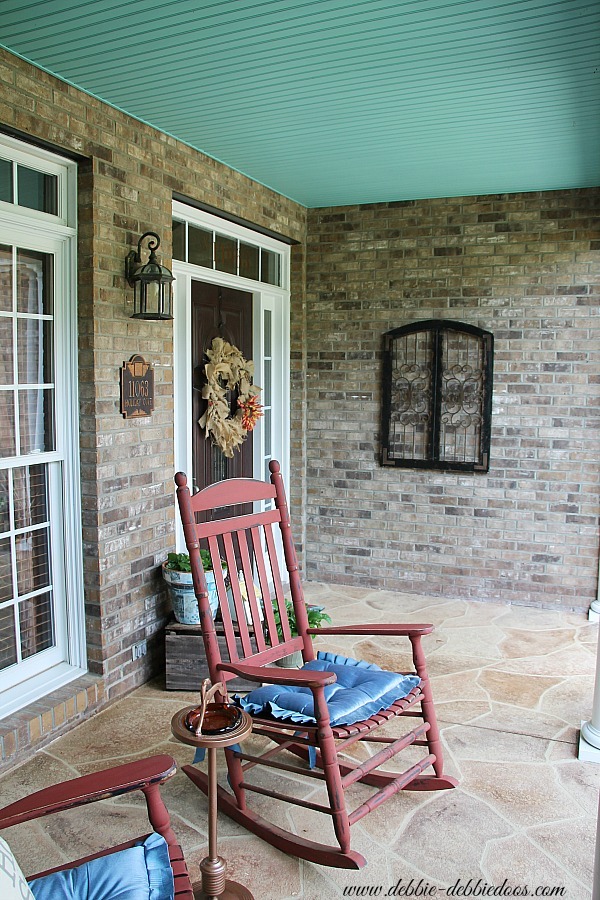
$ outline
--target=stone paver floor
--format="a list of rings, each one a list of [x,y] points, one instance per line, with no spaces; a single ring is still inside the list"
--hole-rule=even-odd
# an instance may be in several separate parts
[[[590,717],[598,630],[581,614],[435,598],[311,583],[305,587],[308,600],[324,604],[336,624],[374,621],[434,622],[436,631],[424,640],[446,754],[446,770],[460,780],[457,790],[431,793],[402,792],[353,827],[353,847],[365,855],[369,864],[358,873],[315,866],[286,856],[221,816],[219,820],[219,852],[228,860],[229,877],[246,885],[258,900],[324,900],[345,896],[487,896],[514,896],[512,889],[527,887],[531,897],[540,886],[549,888],[542,895],[578,899],[591,897],[600,766],[576,759],[579,722]],[[197,700],[197,693],[166,692],[158,680],[142,687],[61,738],[0,779],[2,805],[47,784],[154,753],[170,753],[180,765],[190,763],[193,751],[170,738],[170,718],[179,708]],[[25,870],[30,872],[145,831],[143,804],[126,797],[10,830],[6,835]],[[180,771],[162,790],[194,878],[206,850],[207,801]],[[337,638],[327,643],[328,648],[373,661],[387,668],[405,668],[407,657],[402,639]],[[272,819],[306,833],[323,835],[323,816],[259,797]],[[357,806],[365,788],[356,787]]]

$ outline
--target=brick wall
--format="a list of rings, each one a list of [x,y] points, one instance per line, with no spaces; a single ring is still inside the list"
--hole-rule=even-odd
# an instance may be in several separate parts
[[[171,201],[175,191],[294,239],[304,240],[307,214],[300,206],[202,154],[98,101],[0,49],[0,125],[80,155],[78,278],[80,362],[80,426],[87,644],[90,671],[102,677],[109,700],[136,686],[162,667],[163,639],[166,599],[158,568],[174,541],[172,323],[131,320],[132,293],[123,276],[125,258],[143,232],[151,229],[161,235],[162,262],[170,267]],[[152,418],[124,421],[119,411],[119,368],[134,353],[140,353],[155,364],[156,402]],[[148,640],[149,655],[133,663],[131,645],[142,639]],[[302,285],[294,282],[292,289],[302,295]],[[303,263],[293,269],[302,278]]]
[[[587,608],[596,593],[598,570],[598,385],[600,381],[600,190],[587,190],[418,201],[309,211],[304,367],[308,419],[303,449],[306,462],[305,557],[308,578],[450,597],[489,599],[548,607]],[[382,468],[379,463],[382,334],[394,327],[427,318],[448,318],[471,323],[495,333],[495,364],[491,464],[488,475]]]

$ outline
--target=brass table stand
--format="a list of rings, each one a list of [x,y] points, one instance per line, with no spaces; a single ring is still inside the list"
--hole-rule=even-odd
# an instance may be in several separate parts
[[[227,863],[217,852],[217,749],[228,747],[244,740],[252,731],[252,720],[248,714],[227,704],[210,704],[209,700],[218,692],[226,697],[226,688],[220,683],[211,687],[207,679],[202,686],[202,703],[200,707],[188,707],[177,712],[171,722],[171,729],[175,738],[185,744],[206,749],[208,766],[208,856],[200,862],[201,889],[194,892],[195,900],[254,900],[253,895],[242,885],[226,879]],[[190,718],[195,724],[195,730],[190,729]]]

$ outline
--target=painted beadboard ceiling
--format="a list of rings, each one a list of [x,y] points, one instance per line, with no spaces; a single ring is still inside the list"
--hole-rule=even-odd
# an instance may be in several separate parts
[[[157,5],[138,0],[0,0],[0,40],[4,46],[49,71],[309,207],[506,192],[573,188],[600,184],[600,0],[288,0],[165,0]]]

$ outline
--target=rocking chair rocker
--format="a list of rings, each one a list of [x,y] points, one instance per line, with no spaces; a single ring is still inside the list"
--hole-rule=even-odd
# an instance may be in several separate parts
[[[421,638],[433,630],[433,625],[383,624],[310,628],[290,528],[290,520],[279,462],[270,462],[271,483],[242,478],[230,479],[212,485],[191,496],[184,473],[175,476],[179,506],[193,577],[209,671],[213,684],[240,676],[258,687],[239,703],[253,715],[253,732],[275,743],[261,755],[253,755],[236,746],[225,750],[231,790],[218,787],[218,806],[222,812],[285,853],[322,865],[359,870],[367,860],[350,846],[350,826],[401,790],[437,790],[455,787],[456,780],[443,774],[442,752]],[[410,641],[414,671],[412,675],[385,672],[375,665],[329,653],[316,656],[311,639],[313,635],[404,637]],[[248,807],[248,794],[253,792],[331,816],[337,846],[306,839],[266,820]],[[329,802],[320,804],[252,783],[247,776],[256,765],[306,777],[313,788],[324,782]],[[199,550],[200,542],[210,550],[228,659],[221,656]],[[276,547],[277,532],[281,537],[298,634],[290,634]],[[421,721],[399,738],[373,734],[375,730],[397,716],[415,717]],[[343,791],[357,782],[377,788],[373,795],[351,812],[347,811]],[[383,771],[379,767],[410,746],[424,748],[403,773]],[[361,764],[339,756],[361,740],[385,745]],[[300,649],[305,665],[300,669],[279,668],[273,663]],[[205,794],[208,790],[207,775],[191,765],[182,770]],[[301,765],[276,759],[284,750],[302,759]],[[219,560],[226,560],[229,577],[224,576]],[[229,506],[229,517],[212,519],[215,509],[221,517]]]

